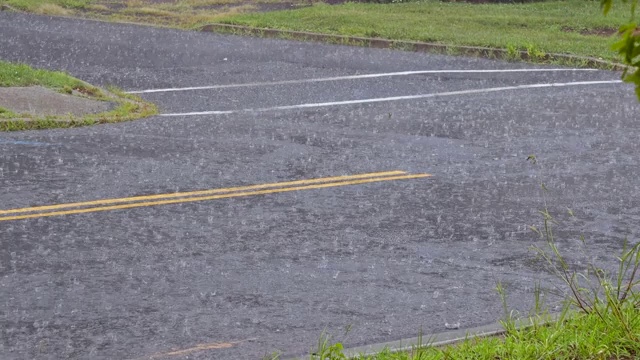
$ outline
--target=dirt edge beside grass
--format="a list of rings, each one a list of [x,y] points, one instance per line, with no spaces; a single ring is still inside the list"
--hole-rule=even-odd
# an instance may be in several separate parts
[[[541,53],[531,53],[527,51],[512,49],[456,45],[376,38],[340,35],[266,28],[258,28],[249,26],[219,23],[213,23],[202,26],[198,31],[222,33],[260,37],[319,42],[334,44],[398,50],[459,56],[468,56],[511,61],[524,61],[547,64],[559,64],[585,68],[589,68],[618,71],[623,71],[628,68],[625,65],[591,57],[586,57],[567,54]]]

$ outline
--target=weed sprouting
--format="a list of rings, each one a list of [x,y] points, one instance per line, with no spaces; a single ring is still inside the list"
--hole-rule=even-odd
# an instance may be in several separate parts
[[[546,53],[538,48],[537,46],[533,44],[529,44],[526,48],[526,53],[530,60],[541,61],[545,59],[546,55]]]
[[[640,338],[636,332],[640,321],[640,315],[637,311],[640,300],[640,295],[637,291],[640,265],[640,242],[632,245],[625,238],[621,254],[617,259],[618,263],[617,271],[614,275],[590,260],[584,271],[580,272],[570,265],[568,260],[558,249],[554,228],[560,223],[552,215],[547,204],[547,194],[548,190],[545,184],[541,182],[540,186],[544,207],[539,211],[543,221],[543,230],[531,226],[531,230],[546,240],[546,248],[532,246],[533,250],[544,262],[550,272],[563,282],[569,294],[567,301],[567,308],[577,309],[581,313],[588,315],[595,315],[609,326],[624,330],[628,339],[640,343]],[[532,155],[527,158],[534,165],[539,165],[536,157]],[[586,247],[587,243],[584,236],[580,236],[581,246]],[[636,314],[631,319],[623,314],[629,314],[629,309]],[[571,209],[567,209],[567,214],[571,217],[575,216]]]
[[[519,60],[521,57],[520,58],[520,53],[518,49],[515,45],[511,44],[508,44],[506,48],[506,60],[513,61]]]
[[[310,360],[339,360],[347,358],[343,351],[344,349],[342,343],[338,342],[332,343],[332,337],[324,330],[319,337],[317,346],[315,351],[311,352]]]
[[[263,356],[262,360],[280,360],[281,354],[281,353],[276,351],[276,352],[271,353],[267,355]]]

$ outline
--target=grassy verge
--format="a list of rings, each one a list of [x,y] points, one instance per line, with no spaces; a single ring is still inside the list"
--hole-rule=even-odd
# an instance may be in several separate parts
[[[365,3],[348,3],[341,5],[327,5],[316,0],[104,0],[0,0],[0,4],[5,4],[23,11],[52,15],[69,15],[115,21],[125,21],[189,29],[216,22],[264,28],[313,32],[338,35],[356,36],[457,45],[476,46],[505,49],[513,53],[524,51],[534,55],[531,60],[540,61],[545,53],[557,53],[591,57],[615,61],[620,59],[610,48],[614,42],[616,29],[629,22],[629,8],[622,6],[614,7],[607,17],[602,14],[598,0],[556,0],[511,4],[473,4],[432,0],[383,4]]]
[[[349,3],[339,6],[321,4],[292,11],[245,14],[226,17],[220,22],[258,27],[366,37],[376,37],[395,40],[405,40],[460,45],[483,46],[543,53],[563,53],[617,60],[617,56],[610,48],[615,39],[613,35],[620,26],[629,22],[629,11],[622,6],[615,8],[606,16],[602,15],[598,1],[580,0],[558,0],[520,4],[472,4],[434,0],[426,0],[418,2],[386,4]]]
[[[101,113],[82,116],[67,115],[63,116],[37,116],[30,114],[18,114],[4,108],[0,107],[0,131],[10,131],[53,128],[65,128],[132,120],[153,115],[157,113],[155,105],[146,102],[139,98],[123,92],[116,88],[111,88],[107,90],[103,90],[64,73],[39,69],[35,69],[23,64],[16,64],[0,61],[0,87],[10,87],[41,86],[50,88],[66,94],[73,94],[95,100],[113,102],[117,104],[113,110]]]
[[[14,64],[0,60],[0,87],[17,86],[31,86],[38,85],[51,88],[63,90],[78,89],[85,93],[99,93],[98,89],[78,79],[72,77],[62,72],[50,71],[40,69],[36,69],[24,64]]]
[[[309,0],[175,0],[16,0],[0,0],[0,5],[5,4],[15,9],[39,14],[69,16],[78,16],[104,20],[132,22],[188,29],[194,28],[207,23],[215,22],[226,16],[247,12],[256,12],[289,9],[310,4]]]
[[[622,359],[626,360],[637,359],[640,354],[640,345],[636,335],[640,334],[640,324],[636,320],[628,331],[621,326],[613,326],[619,323],[613,311],[587,314],[581,313],[558,322],[519,329],[507,327],[507,332],[502,336],[482,338],[471,338],[459,343],[442,347],[417,347],[407,352],[394,352],[387,350],[371,355],[360,355],[352,358],[363,360],[421,360],[470,359],[504,360],[519,359],[575,360],[588,359]],[[330,345],[323,343],[310,359],[345,359],[346,355],[339,343]],[[640,311],[631,302],[622,307],[621,315],[629,319],[639,319]]]

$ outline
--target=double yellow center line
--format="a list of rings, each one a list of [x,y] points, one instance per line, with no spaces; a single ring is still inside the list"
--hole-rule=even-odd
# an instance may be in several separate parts
[[[5,210],[0,210],[0,221],[6,221],[45,217],[108,211],[153,206],[231,198],[252,196],[295,191],[308,190],[387,181],[402,180],[430,177],[430,174],[408,174],[403,171],[389,171],[351,175],[320,178],[245,186],[176,193],[149,195],[60,204]]]

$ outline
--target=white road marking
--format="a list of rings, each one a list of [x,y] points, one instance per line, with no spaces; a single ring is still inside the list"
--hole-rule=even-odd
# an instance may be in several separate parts
[[[175,113],[161,114],[158,116],[171,117],[209,115],[218,115],[231,114],[245,112],[261,112],[283,110],[299,109],[323,107],[360,104],[397,101],[460,95],[474,94],[526,89],[577,86],[609,84],[617,84],[623,82],[620,80],[610,80],[608,81],[588,81],[564,83],[545,83],[500,87],[467,90],[415,95],[353,100],[318,103],[312,103],[262,108],[234,110],[212,111],[208,111],[181,113]]]
[[[126,92],[132,94],[189,91],[200,90],[223,89],[245,87],[269,86],[308,83],[347,80],[365,79],[385,77],[402,76],[426,74],[435,74],[478,73],[509,73],[532,72],[567,72],[590,71],[598,71],[595,69],[557,69],[513,69],[491,70],[434,70],[412,71],[366,74],[321,78],[290,80],[268,82],[260,82],[236,84],[217,85],[193,87],[154,89],[132,91]]]

